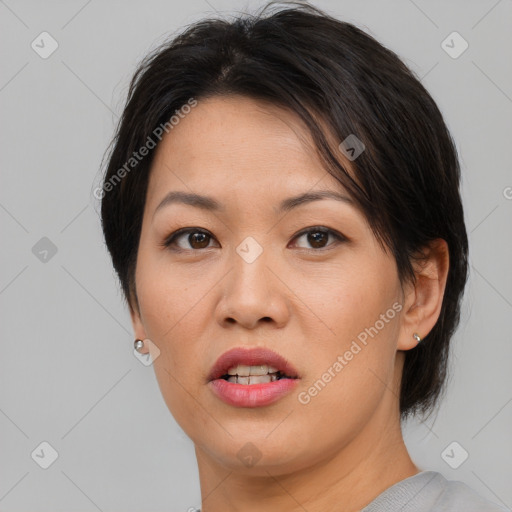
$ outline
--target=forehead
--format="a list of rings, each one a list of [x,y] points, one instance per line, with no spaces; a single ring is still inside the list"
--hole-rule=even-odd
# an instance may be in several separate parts
[[[150,193],[166,188],[199,188],[203,191],[214,190],[235,191],[250,188],[254,190],[270,186],[275,190],[284,188],[290,193],[302,191],[319,183],[339,190],[342,186],[325,169],[318,156],[309,131],[296,114],[270,103],[241,96],[223,96],[200,100],[163,138],[158,147],[152,166],[150,182]]]

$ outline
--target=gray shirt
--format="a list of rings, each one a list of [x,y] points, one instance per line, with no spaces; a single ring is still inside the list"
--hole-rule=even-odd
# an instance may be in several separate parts
[[[448,480],[438,472],[430,471],[424,471],[399,482],[387,489],[360,512],[510,512],[506,508],[497,505],[486,500],[465,484],[461,482]]]
[[[443,477],[440,473],[432,471],[424,471],[395,484],[383,492],[360,512],[510,512],[510,510],[486,500],[465,484],[458,481],[450,481]]]

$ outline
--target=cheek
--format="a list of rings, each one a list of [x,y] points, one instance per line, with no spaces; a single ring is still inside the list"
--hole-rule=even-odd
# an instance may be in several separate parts
[[[311,276],[311,282],[305,281],[302,288],[305,293],[304,300],[322,321],[317,321],[307,329],[309,342],[314,344],[314,353],[306,347],[312,356],[308,363],[309,370],[305,385],[307,394],[303,396],[305,402],[310,399],[311,409],[339,411],[343,410],[351,415],[359,412],[363,416],[374,408],[382,397],[393,376],[397,337],[399,330],[399,283],[394,266],[388,260],[370,255],[368,260],[360,257],[345,261],[342,267],[332,268],[329,276]]]
[[[212,286],[203,278],[185,279],[183,275],[177,277],[155,259],[145,259],[142,254],[137,272],[137,292],[146,336],[158,346],[160,354],[153,365],[159,388],[168,408],[179,425],[187,432],[191,431],[190,418],[201,418],[202,413],[195,400],[191,400],[189,394],[197,395],[196,383],[190,375],[201,375],[201,365],[202,353],[198,341],[204,338],[205,320],[210,317],[204,311],[205,302],[200,300]]]
[[[148,266],[145,271],[140,273],[140,278],[137,284],[138,296],[143,320],[147,335],[164,350],[168,350],[172,355],[175,361],[186,357],[187,353],[196,350],[195,341],[202,339],[201,335],[206,319],[212,317],[207,315],[205,311],[206,303],[204,299],[211,287],[205,277],[188,278],[178,277],[170,273],[154,272],[155,267]],[[193,366],[193,360],[188,359],[187,365]]]
[[[211,327],[212,315],[208,300],[209,294],[218,279],[199,265],[189,267],[185,273],[178,265],[170,265],[168,255],[163,251],[141,248],[137,266],[136,283],[141,315],[146,334],[160,349],[161,357],[154,362],[155,371],[162,391],[166,400],[175,400],[184,395],[183,388],[190,389],[199,379],[191,380],[190,375],[200,376],[203,380],[205,353],[206,347],[202,346],[205,335]]]
[[[301,279],[300,297],[312,312],[307,317],[314,320],[318,329],[317,338],[326,348],[330,347],[341,350],[360,334],[364,338],[365,329],[369,329],[377,323],[377,329],[385,335],[389,333],[389,326],[397,316],[392,307],[399,298],[399,282],[393,262],[379,254],[368,253],[368,255],[354,252],[342,261],[304,275]],[[379,319],[384,315],[385,324]]]
[[[184,272],[179,265],[172,264],[168,253],[160,248],[152,247],[157,244],[148,235],[142,237],[138,256],[136,276],[137,293],[146,330],[151,332],[157,342],[163,342],[174,338],[175,334],[181,330],[183,324],[196,325],[193,321],[200,318],[201,298],[205,296],[210,286],[208,280],[207,273],[201,271],[200,264]]]

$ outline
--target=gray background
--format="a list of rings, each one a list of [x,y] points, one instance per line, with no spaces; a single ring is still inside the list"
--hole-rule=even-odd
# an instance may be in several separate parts
[[[184,511],[201,503],[193,446],[173,420],[162,399],[152,367],[145,367],[133,354],[131,326],[101,237],[97,201],[91,194],[98,182],[101,159],[123,105],[129,80],[137,62],[167,36],[196,19],[220,11],[254,9],[263,3],[228,0],[149,1],[145,2],[95,1],[44,2],[7,0],[0,2],[0,38],[2,57],[0,84],[1,158],[0,220],[2,231],[2,259],[0,283],[2,354],[0,361],[0,511]],[[405,425],[406,442],[417,465],[442,472],[447,478],[462,480],[495,502],[512,506],[511,436],[512,412],[511,336],[512,284],[512,177],[510,159],[512,113],[511,0],[451,1],[402,0],[380,1],[314,1],[337,17],[355,24],[398,53],[419,76],[440,107],[459,149],[463,172],[463,192],[471,252],[471,272],[459,330],[455,336],[450,387],[436,418]],[[45,60],[30,47],[43,30],[49,32],[60,46]],[[470,45],[457,59],[448,55],[440,43],[456,30]],[[36,464],[50,454],[38,445],[45,440],[58,452],[58,459],[46,470]],[[42,238],[49,238],[58,251],[54,254]],[[470,454],[462,465],[464,450]]]

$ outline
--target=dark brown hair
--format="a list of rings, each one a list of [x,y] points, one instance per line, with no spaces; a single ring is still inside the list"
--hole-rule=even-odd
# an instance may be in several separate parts
[[[134,278],[144,206],[154,149],[129,169],[125,165],[156,131],[193,98],[196,102],[211,96],[236,94],[267,101],[296,113],[308,128],[326,168],[349,192],[365,216],[379,242],[394,255],[401,283],[408,279],[414,281],[413,260],[428,243],[438,238],[446,240],[449,248],[450,266],[440,317],[432,330],[417,347],[406,352],[400,395],[400,409],[403,417],[414,412],[427,412],[432,409],[443,388],[446,376],[449,342],[459,322],[461,300],[467,277],[468,243],[459,189],[460,171],[456,149],[439,109],[419,80],[394,53],[352,24],[340,21],[309,5],[293,3],[271,12],[276,2],[272,2],[256,15],[241,15],[232,20],[210,19],[197,22],[149,54],[138,67],[131,81],[125,107],[112,143],[101,193],[101,214],[104,235],[129,308],[138,308]],[[338,148],[328,142],[334,138],[339,143],[354,134],[366,148],[351,164],[351,175],[342,165]]]

